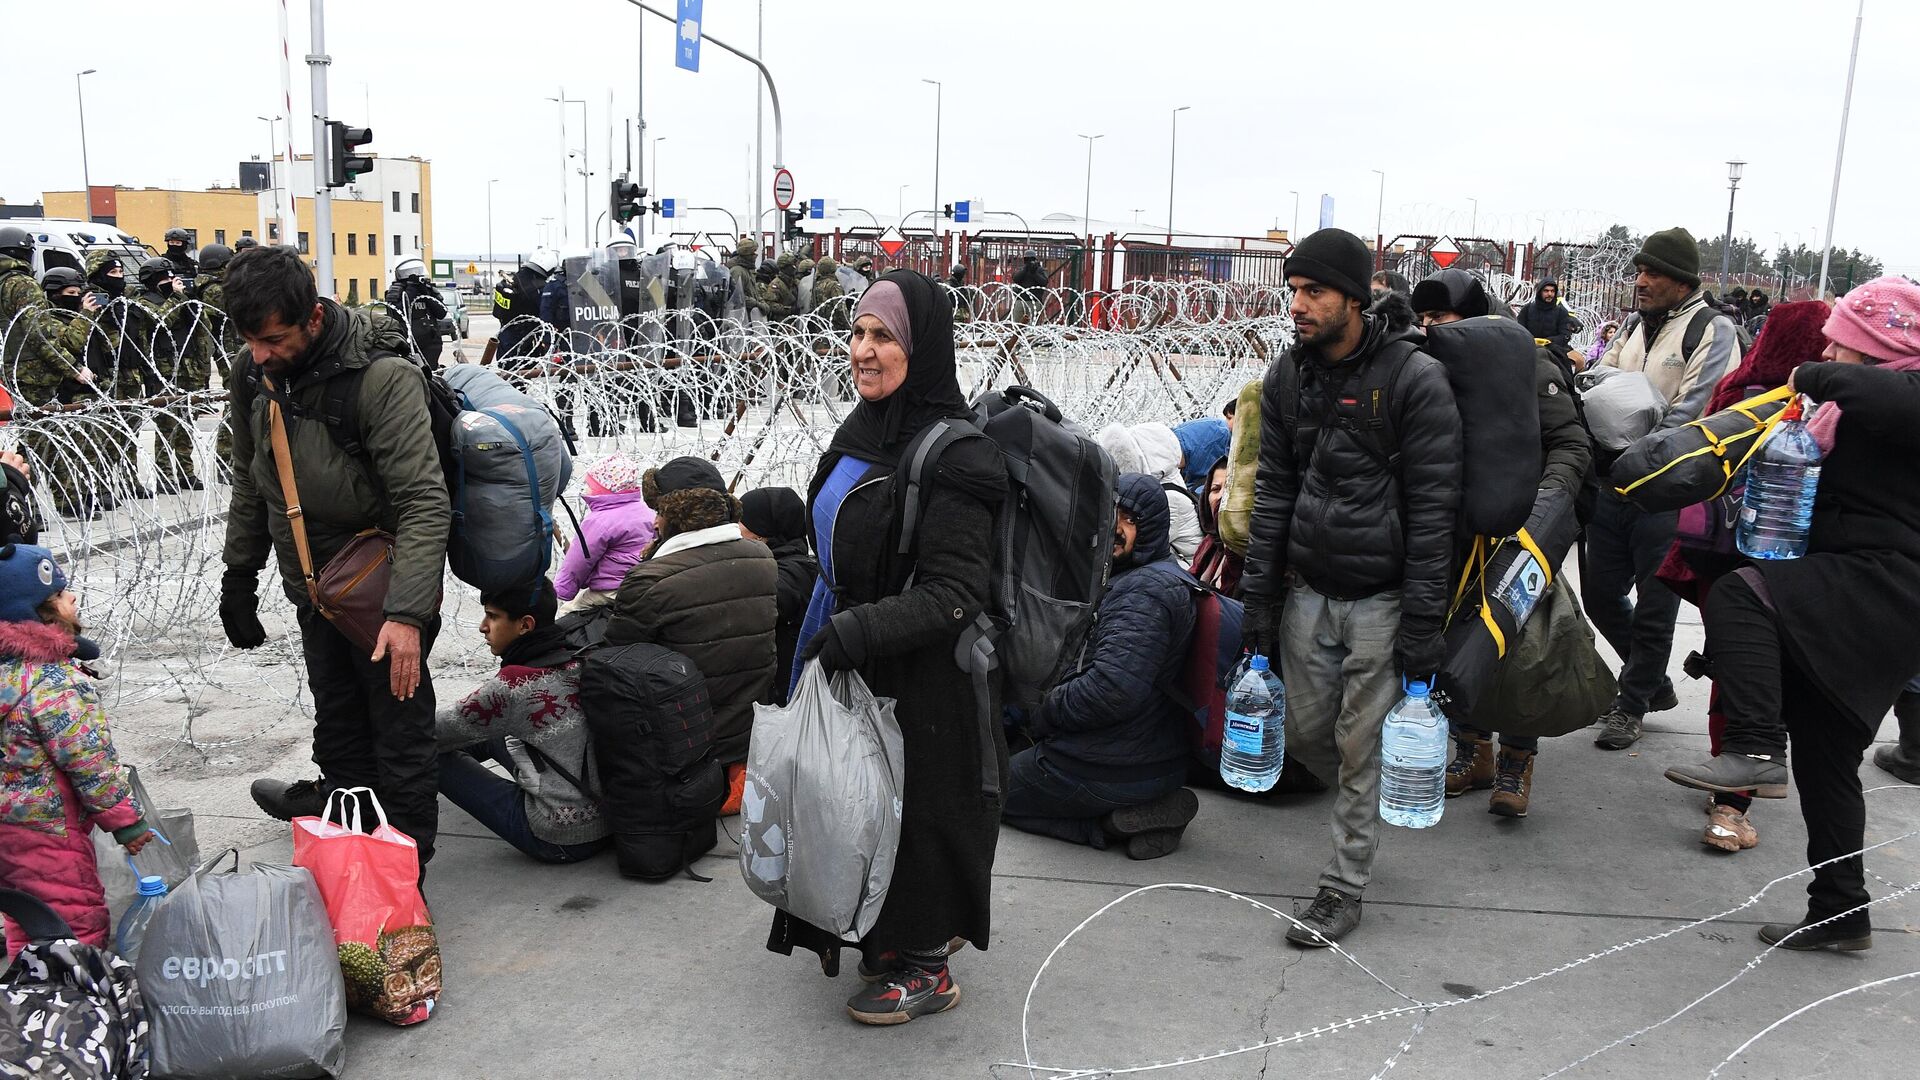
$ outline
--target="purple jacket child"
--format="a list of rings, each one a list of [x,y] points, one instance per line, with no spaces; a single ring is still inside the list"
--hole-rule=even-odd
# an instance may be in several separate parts
[[[610,593],[618,589],[627,572],[640,562],[643,552],[656,536],[655,512],[647,506],[640,491],[640,466],[624,456],[612,455],[595,464],[586,473],[585,500],[590,510],[581,524],[581,537],[568,549],[554,586],[561,600],[572,600],[584,590]]]

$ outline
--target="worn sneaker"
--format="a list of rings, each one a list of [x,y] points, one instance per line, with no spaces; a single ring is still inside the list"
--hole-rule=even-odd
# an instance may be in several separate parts
[[[1721,851],[1736,852],[1755,847],[1758,841],[1757,831],[1746,815],[1730,806],[1716,803],[1709,806],[1707,826],[1702,836],[1702,844]]]
[[[1536,752],[1518,750],[1502,747],[1498,755],[1497,772],[1493,784],[1494,790],[1488,809],[1491,814],[1522,819],[1527,816],[1530,800],[1530,790]]]
[[[1605,750],[1620,750],[1631,746],[1643,736],[1642,717],[1616,708],[1600,717],[1601,730],[1595,740],[1595,745]]]
[[[1872,944],[1869,926],[1847,927],[1833,924],[1802,930],[1803,924],[1768,924],[1761,927],[1757,934],[1762,941],[1785,950],[1802,951],[1815,951],[1825,949],[1842,952],[1869,950]]]
[[[253,782],[250,788],[251,797],[263,811],[278,820],[290,821],[297,817],[317,817],[324,811],[327,793],[321,780],[301,780],[290,782],[272,779],[261,779]]]
[[[1672,782],[1701,790],[1736,794],[1751,791],[1755,797],[1779,799],[1786,798],[1788,791],[1788,769],[1784,758],[1762,757],[1738,753],[1723,753],[1702,763],[1670,768],[1664,774]]]
[[[1113,838],[1126,838],[1154,832],[1183,830],[1197,815],[1198,801],[1194,791],[1183,787],[1142,804],[1120,808],[1109,813],[1102,820],[1102,828]]]
[[[890,950],[880,954],[878,958],[879,967],[869,967],[863,956],[857,967],[857,973],[862,980],[869,983],[881,981],[903,968],[897,951]],[[951,956],[964,948],[967,943],[966,938],[957,936],[947,942],[945,955]]]
[[[904,1024],[919,1016],[947,1011],[958,1004],[961,993],[952,978],[950,968],[943,967],[937,974],[918,968],[906,968],[890,973],[884,981],[872,983],[853,995],[847,1003],[848,1014],[857,1022],[878,1026]]]
[[[1454,754],[1446,769],[1445,778],[1445,795],[1450,799],[1474,790],[1483,790],[1493,786],[1495,775],[1494,748],[1490,738],[1455,738],[1454,743]]]
[[[1299,924],[1286,931],[1286,939],[1294,944],[1309,947],[1326,947],[1343,938],[1359,924],[1362,912],[1362,900],[1356,896],[1350,896],[1330,887],[1322,887],[1306,912],[1298,916]]]

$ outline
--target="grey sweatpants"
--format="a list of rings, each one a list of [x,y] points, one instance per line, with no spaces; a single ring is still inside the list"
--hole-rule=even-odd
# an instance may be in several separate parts
[[[1378,839],[1379,761],[1382,722],[1402,692],[1393,650],[1400,623],[1400,594],[1396,589],[1357,601],[1332,600],[1303,585],[1294,585],[1284,607],[1280,631],[1283,680],[1286,688],[1286,752],[1335,790],[1332,826],[1334,854],[1318,883],[1358,897],[1369,882]]]

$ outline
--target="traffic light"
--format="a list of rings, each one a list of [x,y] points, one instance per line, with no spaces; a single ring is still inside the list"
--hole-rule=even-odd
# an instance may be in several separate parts
[[[944,217],[951,219],[954,217],[954,203],[948,203],[942,205],[941,212]]]
[[[357,153],[361,147],[371,141],[373,134],[370,128],[349,127],[344,122],[328,120],[327,124],[329,139],[327,187],[344,187],[359,176],[373,170],[373,157]]]
[[[643,215],[648,209],[642,201],[648,192],[645,188],[623,177],[611,182],[610,203],[611,218],[619,222],[629,222]]]
[[[806,236],[805,230],[800,226],[805,217],[805,210],[795,208],[782,211],[785,222],[784,237],[789,240],[801,239]]]

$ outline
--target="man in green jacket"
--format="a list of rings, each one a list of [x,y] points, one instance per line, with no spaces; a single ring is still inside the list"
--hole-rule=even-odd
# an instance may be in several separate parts
[[[323,774],[318,780],[256,780],[251,794],[264,811],[283,820],[319,813],[331,790],[364,785],[375,790],[392,823],[416,841],[422,867],[432,855],[437,819],[435,697],[425,663],[438,630],[442,574],[451,512],[422,380],[398,326],[318,297],[311,271],[289,249],[261,247],[233,259],[226,284],[227,314],[251,349],[235,359],[232,371],[233,485],[225,546],[220,614],[228,639],[238,648],[255,648],[267,637],[258,617],[257,576],[271,550],[276,555],[284,592],[295,607],[316,717],[312,758]],[[354,644],[311,603],[271,446],[269,398],[280,401],[301,511],[316,572],[362,530],[378,528],[393,536],[391,575],[383,607],[385,620],[371,655]],[[337,380],[351,380],[350,432],[334,429],[322,417]]]

